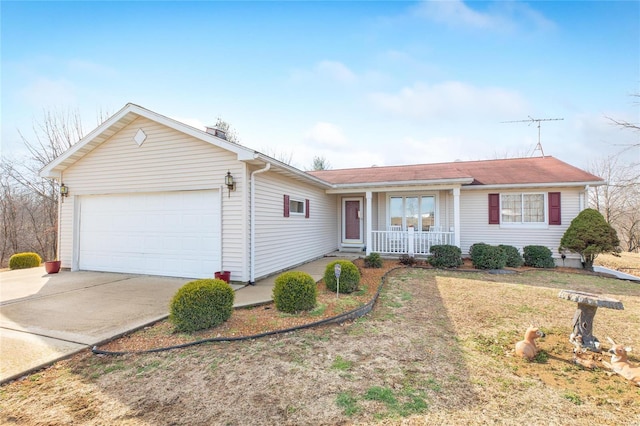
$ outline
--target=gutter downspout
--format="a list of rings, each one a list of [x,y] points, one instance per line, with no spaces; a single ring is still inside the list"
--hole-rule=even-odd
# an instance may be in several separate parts
[[[255,210],[255,175],[260,173],[267,172],[271,167],[271,163],[267,162],[264,168],[253,171],[250,176],[250,224],[250,278],[249,285],[255,285]]]

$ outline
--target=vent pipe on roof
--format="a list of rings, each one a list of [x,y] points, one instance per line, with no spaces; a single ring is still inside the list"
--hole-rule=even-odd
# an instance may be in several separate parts
[[[206,127],[206,132],[213,135],[217,137],[225,140],[227,139],[226,132],[223,130],[219,129],[215,127]]]

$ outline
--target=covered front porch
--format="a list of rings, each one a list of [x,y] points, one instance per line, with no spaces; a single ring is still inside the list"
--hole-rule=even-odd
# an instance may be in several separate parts
[[[358,192],[335,191],[339,197],[341,228],[340,242],[339,247],[341,251],[363,251],[368,255],[373,252],[390,255],[428,255],[432,246],[446,244],[460,246],[460,184],[444,185],[380,188]]]

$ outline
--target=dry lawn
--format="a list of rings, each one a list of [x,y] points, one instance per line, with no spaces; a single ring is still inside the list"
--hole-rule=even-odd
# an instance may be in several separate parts
[[[536,270],[507,275],[425,269],[400,269],[390,273],[373,313],[355,321],[242,342],[214,343],[154,354],[102,357],[85,353],[0,388],[0,424],[40,425],[75,424],[171,425],[175,424],[290,425],[345,424],[565,424],[640,424],[640,389],[602,369],[586,371],[571,363],[571,347],[568,341],[575,304],[557,298],[559,289],[574,289],[603,294],[623,301],[625,311],[600,309],[595,317],[594,334],[603,341],[607,335],[626,344],[640,346],[640,285],[588,274]],[[548,335],[539,341],[542,352],[533,363],[513,357],[513,346],[531,322],[539,324]],[[144,338],[130,337],[129,342],[148,342],[148,335],[167,336],[167,330],[151,329],[140,332]],[[113,345],[126,346],[126,339]],[[631,359],[639,365],[639,356]]]
[[[599,254],[594,263],[594,264],[623,272],[640,277],[640,253],[621,252],[619,255],[605,254]]]

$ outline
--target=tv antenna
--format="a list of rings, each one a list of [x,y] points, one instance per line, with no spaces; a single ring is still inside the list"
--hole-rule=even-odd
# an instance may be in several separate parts
[[[513,123],[528,122],[529,124],[533,123],[537,123],[538,133],[538,140],[537,144],[532,152],[532,157],[536,150],[539,150],[544,158],[544,152],[541,143],[541,136],[540,138],[541,130],[541,121],[560,121],[565,119],[563,118],[551,118],[535,119],[528,115],[529,118],[525,120],[505,121],[500,123]]]

